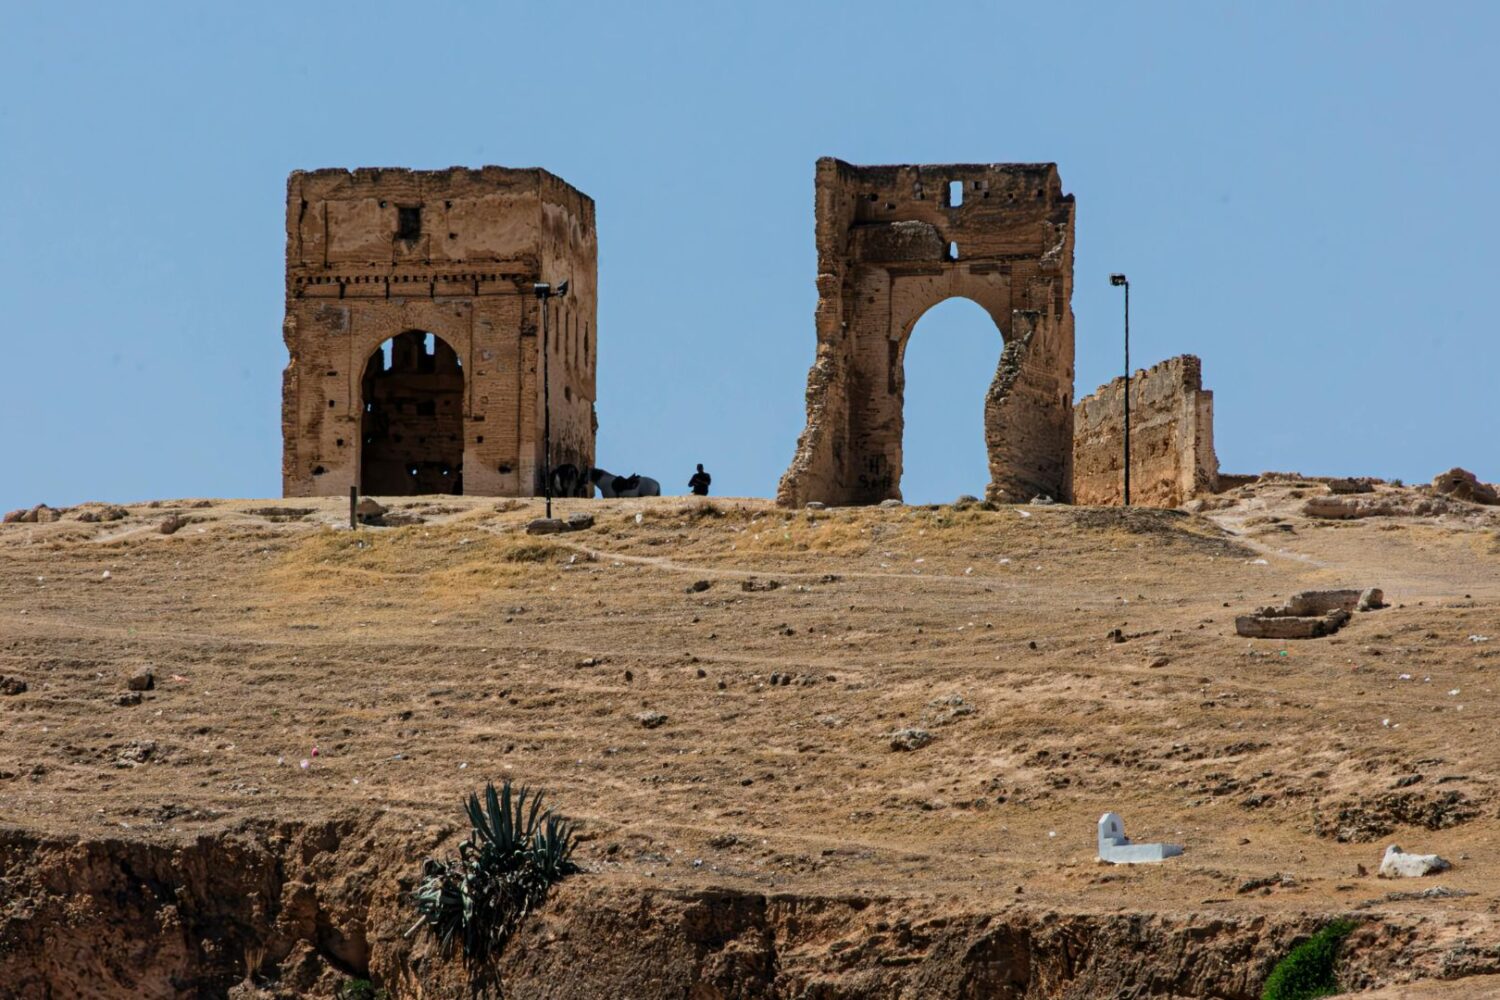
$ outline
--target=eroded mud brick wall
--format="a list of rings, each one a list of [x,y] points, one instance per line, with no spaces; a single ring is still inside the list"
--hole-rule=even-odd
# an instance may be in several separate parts
[[[966,164],[858,167],[828,157],[818,161],[815,180],[818,269],[817,349],[807,385],[807,424],[778,492],[778,502],[795,506],[810,501],[863,505],[901,496],[904,372],[906,342],[921,316],[935,304],[953,296],[969,297],[988,311],[1006,345],[986,399],[985,418],[992,500],[1023,501],[1040,494],[1066,500],[1070,483],[1074,338],[1071,308],[1074,200],[1063,192],[1055,164]]]
[[[1133,374],[1131,381],[1131,502],[1140,506],[1174,507],[1199,494],[1215,492],[1218,484],[1218,465],[1213,442],[1213,392],[1202,389],[1201,360],[1185,354]],[[1122,503],[1123,477],[1124,377],[1117,378],[1077,403],[1074,419],[1073,493],[1076,504],[1116,505]]]
[[[341,495],[354,485],[373,495],[445,492],[484,495],[536,495],[542,491],[541,307],[532,290],[535,282],[570,280],[568,296],[552,300],[549,332],[553,463],[589,467],[594,460],[595,412],[597,246],[593,201],[545,170],[492,167],[430,171],[379,169],[297,171],[288,179],[285,342],[291,358],[283,376],[283,486],[286,496]]]

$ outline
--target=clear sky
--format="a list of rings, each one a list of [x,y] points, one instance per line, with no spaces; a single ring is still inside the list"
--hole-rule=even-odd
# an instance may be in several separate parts
[[[1225,471],[1285,470],[1425,479],[1457,463],[1500,481],[1500,347],[1493,310],[1500,217],[1500,4],[1339,2],[1025,3],[694,3],[8,3],[0,15],[0,435],[0,507],[178,496],[279,495],[285,175],[295,167],[542,165],[596,198],[600,244],[598,461],[615,471],[651,473],[677,492],[700,460],[726,495],[772,495],[804,422],[803,390],[814,347],[813,166],[821,154],[857,163],[1055,161],[1076,203],[1077,394],[1087,393],[1120,370],[1120,299],[1106,275],[1121,269],[1132,277],[1132,358],[1140,367],[1185,351],[1200,355],[1216,403],[1217,449]],[[907,499],[946,499],[984,487],[980,400],[999,353],[999,335],[970,302],[949,301],[922,318],[910,349]]]

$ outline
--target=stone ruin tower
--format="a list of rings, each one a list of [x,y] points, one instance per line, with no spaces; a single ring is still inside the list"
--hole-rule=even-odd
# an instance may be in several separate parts
[[[952,296],[968,297],[989,312],[1005,345],[984,405],[991,499],[1024,503],[1040,493],[1068,501],[1071,490],[1074,364],[1074,328],[1070,302],[1073,281],[1074,197],[1063,192],[1055,164],[964,164],[861,167],[826,157],[816,164],[815,203],[819,301],[816,314],[817,348],[807,387],[807,424],[792,464],[779,483],[778,502],[796,507],[810,500],[847,506],[901,498],[904,354],[912,330],[926,310]]]
[[[288,178],[285,342],[291,357],[283,377],[283,489],[286,496],[344,495],[352,485],[375,496],[433,493],[524,496],[542,493],[541,302],[533,295],[536,282],[570,282],[567,296],[551,299],[548,336],[553,465],[593,466],[595,434],[597,248],[593,200],[545,170],[491,167],[429,171],[378,169],[295,171]]]

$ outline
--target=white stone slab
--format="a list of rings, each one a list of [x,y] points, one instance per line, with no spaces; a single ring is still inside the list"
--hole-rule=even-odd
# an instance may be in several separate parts
[[[1160,843],[1133,844],[1124,833],[1123,821],[1117,813],[1107,812],[1098,820],[1098,856],[1101,861],[1119,864],[1154,863],[1182,854],[1183,848],[1179,845]]]

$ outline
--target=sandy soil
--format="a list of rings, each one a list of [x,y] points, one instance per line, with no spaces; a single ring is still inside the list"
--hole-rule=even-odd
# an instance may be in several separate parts
[[[457,825],[461,796],[502,776],[545,787],[557,808],[581,821],[591,877],[652,884],[939,896],[1105,910],[1348,911],[1462,916],[1476,942],[1500,942],[1500,743],[1500,509],[1473,507],[1437,517],[1312,522],[1298,511],[1320,484],[1281,481],[1241,488],[1201,515],[1052,506],[787,512],[753,500],[562,501],[559,511],[593,513],[593,529],[532,539],[521,531],[541,503],[446,497],[397,501],[425,523],[347,531],[345,500],[173,501],[129,506],[122,520],[47,523],[0,527],[0,674],[24,680],[27,692],[0,698],[0,823],[62,833],[172,839],[257,817],[311,818],[354,807],[381,810],[416,829]],[[1232,618],[1304,588],[1382,586],[1391,607],[1361,614],[1334,638],[1282,643],[1236,637]],[[1120,811],[1132,838],[1184,843],[1186,854],[1161,866],[1103,867],[1094,860],[1094,823],[1104,810]],[[1396,884],[1373,877],[1386,843],[1451,858],[1450,874]],[[129,674],[151,666],[156,684],[137,705],[118,704]],[[893,750],[891,733],[914,727],[933,737],[920,750]],[[1448,896],[1392,900],[1387,894],[1436,888]],[[172,512],[189,522],[168,536],[157,525]]]

